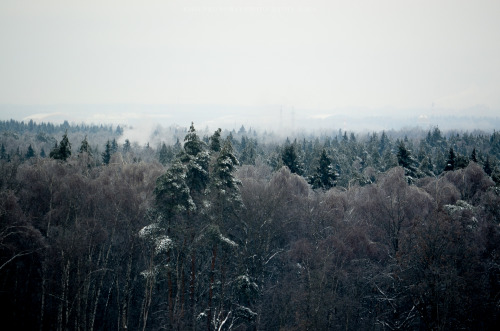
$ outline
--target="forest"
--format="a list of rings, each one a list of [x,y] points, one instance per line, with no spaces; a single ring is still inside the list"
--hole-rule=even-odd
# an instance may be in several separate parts
[[[497,330],[500,320],[500,132],[441,131],[438,127],[361,133],[334,130],[318,133],[295,133],[289,137],[242,126],[237,130],[196,130],[194,123],[189,127],[156,127],[146,144],[126,140],[126,128],[102,125],[36,123],[0,120],[0,315],[5,329],[42,330]]]

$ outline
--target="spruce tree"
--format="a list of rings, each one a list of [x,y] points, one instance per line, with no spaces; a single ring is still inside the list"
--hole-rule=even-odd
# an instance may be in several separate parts
[[[116,138],[114,138],[111,143],[111,155],[117,152],[118,152],[118,142],[117,144]]]
[[[409,183],[412,183],[414,179],[420,177],[420,174],[418,170],[418,163],[413,157],[410,151],[405,146],[404,142],[400,142],[398,146],[398,150],[397,154],[398,164],[405,169],[405,175]]]
[[[492,172],[493,172],[493,168],[491,163],[489,155],[487,155],[486,159],[483,166],[483,169],[488,176],[491,176]]]
[[[67,136],[67,130],[58,146],[57,141],[54,148],[50,153],[49,156],[52,158],[61,160],[66,161],[68,157],[72,156],[71,155],[71,145]]]
[[[453,148],[450,148],[449,150],[448,157],[444,171],[453,171],[455,168],[456,157],[454,152]]]
[[[159,162],[164,165],[168,164],[171,158],[171,153],[169,153],[169,151],[165,143],[162,143],[161,150],[160,148],[159,155]]]
[[[175,161],[165,174],[159,177],[156,182],[156,186],[154,191],[155,197],[155,203],[156,207],[165,217],[168,220],[176,214],[187,211],[197,209],[191,197],[189,188],[186,182],[186,176],[187,168],[179,161]]]
[[[216,203],[224,202],[226,205],[229,204],[235,207],[235,204],[241,204],[241,199],[239,193],[239,185],[241,185],[240,181],[233,176],[239,163],[235,155],[234,156],[232,145],[229,139],[226,139],[224,144],[214,164],[214,170],[211,178],[212,186],[216,192],[217,199]]]
[[[195,156],[200,153],[204,150],[204,144],[199,138],[194,127],[194,123],[191,123],[190,129],[184,139],[184,149],[187,154],[191,156]]]
[[[87,140],[87,136],[86,135],[84,139],[81,143],[80,150],[79,148],[79,153],[87,153],[88,155],[92,155],[91,148]]]
[[[25,156],[26,159],[29,159],[35,156],[35,153],[31,145],[32,144],[30,144],[26,153]]]
[[[209,180],[209,155],[205,150],[205,144],[200,140],[192,123],[190,128],[184,140],[184,150],[179,156],[182,163],[186,165],[187,169],[186,181],[188,186],[191,190],[192,194],[201,193],[204,191],[208,184]]]
[[[294,144],[287,143],[283,150],[281,157],[284,165],[288,167],[292,173],[295,173],[299,175],[302,175],[303,171],[302,165],[301,164]]]
[[[330,158],[327,154],[325,149],[323,149],[319,160],[319,164],[314,175],[310,179],[310,183],[315,190],[319,188],[327,190],[336,185],[336,180],[338,175],[332,166],[332,162]]]
[[[110,161],[112,153],[112,149],[110,140],[108,140],[105,147],[105,151],[101,154],[102,156],[102,160],[103,164],[108,165]]]
[[[130,139],[126,139],[124,144],[123,147],[123,153],[125,154],[129,152],[130,152],[131,148],[131,144],[129,140]]]
[[[470,161],[477,163],[478,162],[476,149],[475,147],[472,151],[470,159]]]
[[[210,143],[210,150],[213,152],[219,152],[221,149],[221,130],[219,127],[209,139]]]

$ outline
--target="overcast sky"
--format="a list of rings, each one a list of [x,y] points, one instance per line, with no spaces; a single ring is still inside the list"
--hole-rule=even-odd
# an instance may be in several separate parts
[[[500,108],[500,0],[343,1],[329,0],[198,1],[66,0],[0,0],[0,104],[43,105],[66,104],[167,104],[259,106],[277,105],[309,110],[312,116],[325,116],[341,109],[354,108],[367,115],[415,110],[440,111],[461,114],[472,107],[480,106],[480,115],[498,115]]]

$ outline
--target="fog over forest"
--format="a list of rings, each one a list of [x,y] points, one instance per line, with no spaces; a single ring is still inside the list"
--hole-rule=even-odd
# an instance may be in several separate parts
[[[500,321],[500,0],[148,0],[0,0],[0,329],[5,330],[119,330],[205,330],[209,331],[320,330],[499,330]]]

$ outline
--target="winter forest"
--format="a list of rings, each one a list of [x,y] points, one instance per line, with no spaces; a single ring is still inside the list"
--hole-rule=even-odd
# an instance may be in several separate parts
[[[0,120],[0,315],[6,330],[471,330],[497,330],[500,320],[500,132],[442,131],[438,128],[358,133],[335,130],[319,133],[294,133],[287,137],[242,126],[237,130],[200,130],[195,123],[188,127],[157,127],[146,144],[127,140],[121,126],[37,123]]]

